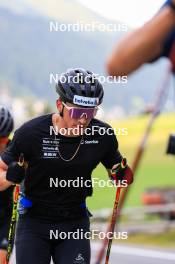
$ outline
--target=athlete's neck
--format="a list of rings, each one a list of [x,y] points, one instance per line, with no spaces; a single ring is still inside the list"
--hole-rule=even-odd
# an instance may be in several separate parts
[[[65,123],[63,119],[63,118],[60,117],[58,113],[57,115],[56,113],[52,115],[52,122],[54,129],[57,132],[55,133],[59,133],[67,137],[74,137],[81,136],[73,133],[71,133],[71,132],[70,128],[69,130]]]

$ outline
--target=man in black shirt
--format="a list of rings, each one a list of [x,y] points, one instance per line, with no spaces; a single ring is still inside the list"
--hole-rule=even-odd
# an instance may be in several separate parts
[[[122,161],[122,157],[118,149],[118,143],[113,130],[109,125],[94,118],[100,104],[103,98],[103,87],[91,72],[83,69],[72,69],[61,76],[55,89],[59,95],[57,102],[57,107],[59,114],[50,114],[38,117],[26,123],[16,131],[13,140],[7,150],[3,153],[0,165],[2,173],[0,175],[0,189],[2,190],[14,183],[19,183],[24,179],[24,193],[21,199],[19,211],[20,213],[16,236],[16,256],[17,264],[49,264],[52,257],[55,264],[76,263],[86,264],[90,263],[90,243],[88,238],[74,239],[73,234],[78,230],[84,233],[89,232],[89,212],[86,207],[86,197],[92,195],[92,188],[93,186],[91,176],[92,172],[100,162],[110,171],[114,166]],[[17,163],[21,155],[27,164],[24,174],[24,168]],[[131,177],[127,183],[132,183],[132,176],[130,172]],[[66,239],[61,236],[66,233]],[[55,234],[60,234],[56,238]]]
[[[8,235],[11,217],[13,204],[13,186],[2,192],[0,192],[0,264],[4,264],[6,263],[6,259],[8,240]],[[13,129],[13,124],[14,124],[12,116],[8,109],[5,107],[0,105],[0,157],[2,153],[5,150],[8,145],[10,141],[9,136]]]

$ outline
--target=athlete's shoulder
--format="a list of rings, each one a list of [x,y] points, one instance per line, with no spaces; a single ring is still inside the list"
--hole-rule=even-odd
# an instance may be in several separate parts
[[[24,135],[25,133],[25,135],[32,134],[37,128],[41,128],[41,127],[46,125],[46,126],[51,122],[52,114],[46,114],[48,115],[44,115],[37,117],[36,117],[26,122],[20,127],[16,130],[16,134],[20,135]]]
[[[34,118],[24,123],[24,126],[32,126],[39,125],[44,122],[46,122],[51,119],[52,114],[45,114],[47,115],[42,115]]]

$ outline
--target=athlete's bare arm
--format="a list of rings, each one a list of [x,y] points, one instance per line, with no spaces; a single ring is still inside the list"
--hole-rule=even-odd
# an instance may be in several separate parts
[[[140,28],[126,35],[117,45],[114,49],[112,53],[109,57],[107,63],[107,70],[109,75],[116,76],[128,75],[137,69],[143,64],[150,61],[156,57],[160,54],[163,48],[163,44],[167,36],[172,30],[175,25],[175,12],[168,6],[166,6],[151,20],[144,25]],[[175,0],[173,0],[174,5],[175,4]]]

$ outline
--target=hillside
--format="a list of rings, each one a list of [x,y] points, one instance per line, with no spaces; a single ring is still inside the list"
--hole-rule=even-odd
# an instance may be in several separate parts
[[[46,99],[52,103],[55,96],[54,83],[49,84],[49,73],[60,74],[68,68],[77,67],[83,67],[91,70],[101,75],[105,75],[105,64],[106,58],[114,44],[121,36],[121,32],[113,32],[113,34],[102,32],[74,32],[70,31],[56,32],[49,32],[49,24],[50,20],[57,19],[58,24],[69,21],[75,21],[75,18],[81,19],[81,15],[88,21],[96,20],[104,23],[111,22],[97,15],[84,7],[76,1],[70,1],[66,0],[58,1],[38,1],[28,0],[26,1],[16,0],[10,3],[4,0],[0,0],[0,32],[1,36],[0,49],[1,53],[0,60],[0,84],[7,84],[13,95],[24,96],[34,95],[37,97]],[[159,63],[158,66],[148,66],[144,67],[130,78],[127,85],[121,84],[105,84],[105,94],[104,105],[106,109],[112,109],[117,104],[123,107],[127,113],[134,112],[138,107],[138,101],[150,102],[165,73],[165,63]]]

